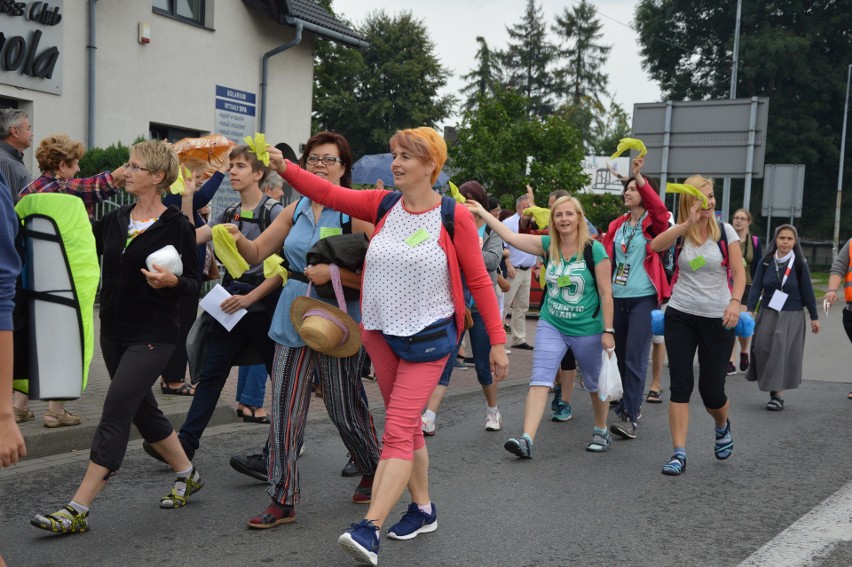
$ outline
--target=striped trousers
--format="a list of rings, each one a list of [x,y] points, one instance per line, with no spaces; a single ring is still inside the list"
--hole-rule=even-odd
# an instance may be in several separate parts
[[[268,493],[273,500],[285,505],[296,505],[300,491],[297,461],[302,444],[311,395],[310,386],[315,369],[319,376],[324,389],[323,400],[330,418],[337,428],[343,442],[362,474],[372,476],[379,462],[380,447],[359,372],[366,352],[361,348],[354,356],[343,358],[331,357],[317,352],[307,347],[290,348],[277,343],[272,368],[272,424],[270,429],[268,462],[269,480]]]

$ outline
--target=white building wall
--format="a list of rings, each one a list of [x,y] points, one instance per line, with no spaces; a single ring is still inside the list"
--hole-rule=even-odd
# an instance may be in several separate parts
[[[294,39],[295,29],[279,25],[238,0],[207,0],[211,30],[191,25],[153,12],[149,0],[101,0],[96,3],[96,93],[95,146],[104,147],[117,142],[129,144],[138,136],[146,136],[151,122],[210,133],[215,129],[215,85],[257,93],[256,124],[260,127],[260,86],[263,53]],[[61,62],[63,78],[61,96],[0,84],[0,96],[19,100],[20,107],[31,115],[34,131],[33,148],[46,135],[61,132],[86,143],[87,137],[87,8],[84,0],[65,0],[63,4]],[[285,142],[296,149],[309,138],[313,68],[313,36],[304,32],[301,44],[270,58],[269,73],[266,137],[271,143]],[[144,46],[137,41],[139,22],[149,23],[152,41]],[[25,154],[25,162],[35,176],[39,173],[31,149]]]

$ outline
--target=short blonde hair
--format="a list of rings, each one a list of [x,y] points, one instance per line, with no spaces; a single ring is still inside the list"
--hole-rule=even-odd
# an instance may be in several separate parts
[[[425,164],[431,161],[435,163],[435,169],[432,173],[430,184],[434,185],[447,159],[447,149],[446,142],[433,128],[427,127],[417,127],[419,128],[401,130],[397,131],[391,139],[389,144],[391,148],[395,145],[411,152],[421,163]]]
[[[85,152],[85,148],[81,142],[70,139],[66,134],[53,134],[42,139],[36,152],[36,156],[41,172],[55,172],[59,169],[60,164],[64,162],[69,165],[75,160],[81,159]]]
[[[160,172],[164,173],[164,178],[158,187],[163,195],[167,191],[171,184],[177,179],[180,169],[178,157],[171,145],[164,141],[156,140],[147,140],[133,145],[130,149],[130,154],[135,155],[152,174]]]
[[[565,196],[557,199],[551,208],[550,213],[550,245],[548,250],[548,254],[551,261],[558,262],[561,257],[561,237],[559,233],[555,228],[555,211],[562,205],[569,203],[573,205],[577,214],[577,228],[578,232],[577,243],[577,258],[582,257],[584,249],[591,239],[589,235],[588,225],[585,220],[585,215],[581,203],[575,198],[571,196]],[[594,266],[589,266],[588,269],[594,272]]]
[[[691,208],[699,198],[686,194],[680,196],[678,208],[678,223],[683,223],[687,221],[689,217]],[[685,184],[690,185],[703,192],[703,188],[710,187],[711,189],[715,186],[712,179],[703,177],[699,175],[694,175],[685,180]],[[718,242],[721,236],[719,225],[714,216],[707,219],[709,235],[714,242]],[[692,224],[686,234],[686,237],[690,239],[696,245],[701,244],[701,236],[699,224]]]

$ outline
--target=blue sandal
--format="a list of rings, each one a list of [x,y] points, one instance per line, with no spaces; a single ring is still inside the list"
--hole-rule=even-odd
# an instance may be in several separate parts
[[[673,476],[677,476],[686,471],[686,457],[675,454],[671,457],[670,461],[663,465],[661,472],[665,475]]]
[[[716,438],[714,450],[714,455],[717,460],[725,460],[731,456],[733,448],[733,443],[731,433],[731,426],[730,421],[728,418],[724,432],[722,434],[716,433]]]

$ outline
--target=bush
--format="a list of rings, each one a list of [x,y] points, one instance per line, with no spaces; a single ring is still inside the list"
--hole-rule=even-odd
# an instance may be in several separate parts
[[[623,201],[621,195],[581,193],[577,197],[583,208],[585,215],[600,232],[606,232],[610,222],[625,212]]]
[[[90,177],[98,174],[104,171],[112,171],[119,167],[128,161],[129,157],[129,147],[123,145],[120,141],[115,144],[109,146],[105,148],[92,148],[86,151],[85,155],[81,158],[79,163],[80,169],[79,177]],[[146,140],[141,136],[132,141],[135,143]]]

